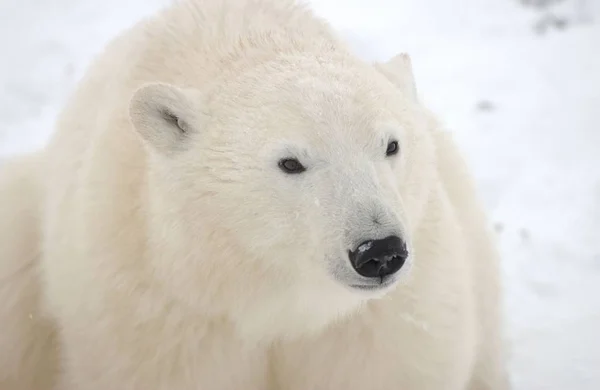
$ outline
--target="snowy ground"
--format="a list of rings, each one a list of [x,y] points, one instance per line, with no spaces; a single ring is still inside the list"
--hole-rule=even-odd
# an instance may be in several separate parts
[[[600,390],[600,175],[600,3],[594,0],[563,0],[553,11],[562,20],[544,29],[544,18],[550,11],[523,7],[518,0],[313,0],[314,8],[334,24],[363,58],[382,60],[400,51],[411,53],[421,97],[441,116],[458,137],[474,169],[501,242],[507,299],[507,327],[513,346],[511,371],[516,390]],[[0,0],[0,153],[9,156],[44,144],[58,110],[90,59],[109,38],[141,16],[155,10],[165,0]]]

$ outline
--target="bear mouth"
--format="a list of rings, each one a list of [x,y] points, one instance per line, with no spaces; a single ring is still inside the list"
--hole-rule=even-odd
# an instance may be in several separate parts
[[[352,284],[348,285],[353,289],[365,291],[377,291],[382,290],[388,288],[394,284],[397,279],[392,276],[384,277],[380,279],[378,283],[374,284]]]

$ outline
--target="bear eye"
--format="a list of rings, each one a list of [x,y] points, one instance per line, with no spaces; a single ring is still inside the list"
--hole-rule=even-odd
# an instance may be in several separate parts
[[[287,158],[279,161],[279,166],[282,171],[289,174],[296,174],[304,172],[306,169],[297,159],[293,158]]]
[[[393,141],[388,144],[386,152],[386,156],[391,156],[397,154],[399,150],[399,146],[397,141]]]

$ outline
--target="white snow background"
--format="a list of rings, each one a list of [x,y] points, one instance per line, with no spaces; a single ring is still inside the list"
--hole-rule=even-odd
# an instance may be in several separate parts
[[[420,96],[455,133],[475,173],[501,244],[506,292],[507,328],[512,348],[510,367],[515,390],[599,390],[600,382],[600,0],[312,0],[316,12],[327,18],[350,42],[355,51],[365,59],[383,60],[403,50],[412,56]],[[53,119],[92,57],[113,35],[164,4],[166,0],[0,0],[0,155],[8,156],[42,146],[52,130]],[[548,8],[532,4],[551,2]]]

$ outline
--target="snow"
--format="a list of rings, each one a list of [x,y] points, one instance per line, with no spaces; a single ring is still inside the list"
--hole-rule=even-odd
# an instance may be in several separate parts
[[[511,374],[515,390],[600,389],[600,196],[600,4],[592,0],[565,0],[551,3],[553,8],[524,7],[519,0],[344,0],[312,0],[315,10],[330,20],[360,56],[372,60],[383,60],[403,50],[411,55],[421,99],[435,111],[455,133],[475,173],[487,207],[498,232],[503,257],[508,335],[512,343]],[[50,133],[55,116],[92,57],[109,38],[144,15],[156,10],[166,0],[45,0],[0,0],[0,86],[0,155],[11,155],[42,146]]]

